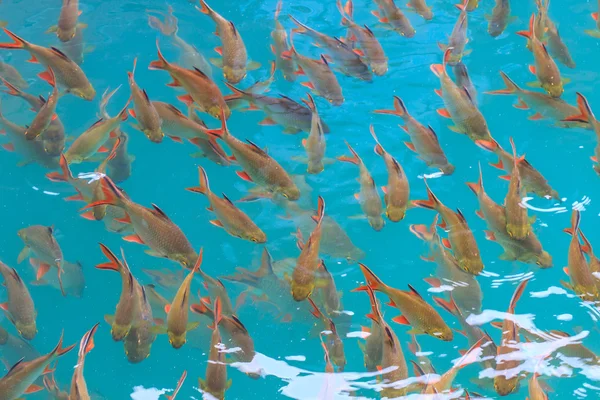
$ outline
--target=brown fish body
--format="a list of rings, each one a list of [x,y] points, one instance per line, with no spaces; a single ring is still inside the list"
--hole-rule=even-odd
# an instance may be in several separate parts
[[[502,323],[502,337],[501,344],[498,348],[496,372],[499,373],[516,368],[521,364],[520,360],[501,359],[506,357],[513,352],[518,351],[514,346],[520,342],[519,336],[518,327],[511,319],[505,319]],[[494,387],[498,395],[505,396],[516,391],[519,385],[519,375],[511,376],[497,374],[494,377]],[[528,281],[522,281],[516,289],[509,306],[507,313],[514,314],[516,305],[524,291]],[[509,373],[514,374],[514,372]]]
[[[420,15],[426,20],[430,20],[433,19],[433,14],[431,10],[431,7],[427,6],[426,1],[424,0],[409,0],[408,5],[410,7],[416,12]]]
[[[87,400],[91,399],[84,376],[84,367],[86,355],[94,348],[94,341],[93,337],[99,325],[97,324],[81,338],[78,358],[74,373],[71,382],[69,400]]]
[[[443,64],[432,64],[431,69],[440,79],[442,93],[441,95],[445,105],[445,109],[438,110],[438,114],[451,119],[456,125],[451,129],[461,133],[467,134],[472,141],[481,140],[490,140],[491,136],[485,119],[466,90],[457,86],[448,75],[446,68],[450,55],[450,47],[444,52],[444,60]]]
[[[548,400],[548,395],[546,394],[539,381],[539,375],[536,371],[529,380],[528,387],[529,400]]]
[[[466,65],[461,62],[459,62],[453,66],[453,71],[456,81],[456,85],[465,89],[473,103],[477,106],[477,92],[473,83],[469,75]]]
[[[367,331],[368,335],[364,344],[358,344],[363,352],[364,365],[367,371],[372,372],[377,371],[379,366],[381,366],[383,354],[383,339],[384,341],[383,333],[379,324],[373,321],[370,328],[363,328],[363,331]]]
[[[28,340],[32,340],[37,335],[36,318],[37,314],[33,300],[28,290],[23,281],[15,269],[7,266],[0,261],[0,273],[3,278],[7,293],[7,302],[1,305],[6,312],[7,316],[14,325],[21,336]]]
[[[131,93],[131,97],[134,107],[134,113],[130,109],[129,113],[138,121],[136,128],[143,132],[152,142],[159,143],[163,140],[164,134],[161,128],[162,121],[158,113],[150,99],[146,91],[140,88],[135,81],[134,75],[137,61],[137,57],[134,61],[133,71],[128,73],[128,79]]]
[[[13,39],[13,43],[0,43],[0,48],[11,49],[24,49],[31,53],[32,59],[50,69],[55,73],[57,83],[65,87],[68,92],[87,100],[93,100],[96,93],[88,79],[80,67],[67,56],[59,50],[55,48],[47,48],[30,43],[26,41],[4,28],[5,33]]]
[[[108,160],[106,167],[107,167],[107,174],[114,182],[119,183],[123,182],[131,176],[132,166],[132,162],[136,158],[128,153],[128,145],[129,137],[126,133],[121,131],[119,138],[120,139],[118,147],[116,149],[114,157]]]
[[[468,42],[467,33],[468,24],[467,9],[462,2],[463,4],[454,5],[461,11],[450,35],[448,45],[438,44],[441,49],[450,51],[447,62],[451,65],[453,65],[461,61],[464,55],[469,52],[465,52],[465,47]]]
[[[217,218],[216,220],[211,220],[212,225],[223,227],[230,235],[256,243],[262,243],[266,242],[267,238],[263,231],[241,210],[227,197],[221,198],[216,195],[210,190],[209,181],[205,171],[202,167],[199,167],[200,186],[189,188],[187,190],[205,195],[209,201],[210,205],[207,209],[212,210]]]
[[[103,270],[110,270],[118,272],[121,275],[122,285],[120,297],[116,307],[113,321],[111,323],[111,333],[113,340],[120,341],[124,339],[130,331],[132,322],[136,316],[136,313],[139,308],[139,300],[136,295],[136,291],[135,287],[138,283],[133,276],[126,262],[119,260],[112,251],[102,244],[100,244],[101,250],[110,262],[97,265],[96,268]]]
[[[351,152],[352,156],[344,156],[338,157],[338,160],[351,163],[359,167],[359,175],[358,179],[360,186],[360,192],[354,196],[359,202],[363,211],[367,218],[371,227],[377,231],[379,231],[384,227],[385,223],[381,215],[383,212],[383,205],[376,188],[374,180],[362,160],[350,145],[346,142],[347,146]]]
[[[443,220],[448,231],[448,238],[459,267],[465,272],[475,275],[477,275],[483,271],[484,267],[478,246],[473,234],[460,210],[456,212],[443,205],[431,191],[426,182],[428,200],[419,200],[412,202],[416,206],[426,208],[433,209],[439,212]]]
[[[577,92],[577,100],[578,110],[561,121],[566,122],[570,122],[586,124],[591,129],[595,132],[597,139],[600,139],[600,121],[597,120],[588,101],[581,93]],[[599,141],[595,148],[593,157],[590,158],[594,161],[594,169],[600,176],[600,165],[598,162],[600,155],[600,143]]]
[[[549,20],[546,24],[547,29],[546,33],[547,39],[547,46],[549,51],[551,55],[563,64],[569,68],[575,68],[576,64],[572,57],[568,48],[560,36],[558,29],[553,21]]]
[[[376,142],[375,153],[383,158],[388,172],[388,185],[382,188],[384,192],[384,200],[386,204],[386,216],[393,222],[401,221],[404,217],[409,203],[410,190],[408,180],[401,165],[397,161],[394,157],[389,154],[380,144],[375,134],[373,126],[371,124],[370,131]]]
[[[516,32],[520,35],[530,39],[531,46],[535,63],[535,67],[529,69],[531,72],[535,73],[543,89],[551,96],[557,98],[561,96],[564,90],[560,73],[556,64],[548,52],[545,45],[537,38],[534,32],[535,16],[536,15],[532,14],[529,25],[529,31],[522,31]]]
[[[300,192],[290,176],[277,161],[268,155],[265,151],[249,140],[245,143],[236,138],[228,131],[225,120],[222,116],[222,127],[218,130],[211,130],[210,133],[221,138],[229,147],[238,163],[245,171],[237,174],[243,179],[253,182],[271,192],[280,194],[292,201],[298,200],[300,196]]]
[[[571,284],[567,286],[578,294],[585,300],[592,301],[597,300],[600,296],[598,280],[592,273],[590,266],[584,254],[579,238],[580,211],[573,210],[571,221],[571,227],[564,230],[572,236],[568,251],[568,264],[565,270],[568,274],[570,278]]]
[[[322,221],[324,217],[325,207],[325,203],[322,197],[319,197],[319,202],[316,222],[316,226],[306,242],[302,243],[301,239],[298,240],[298,247],[302,250],[297,259],[295,267],[291,277],[291,293],[295,301],[302,301],[306,299],[311,295],[315,288],[315,284],[317,271],[321,264],[319,253],[320,243],[322,232]]]
[[[61,42],[69,42],[75,35],[77,27],[77,21],[80,14],[79,7],[79,0],[63,0],[57,28],[56,32],[58,37]]]
[[[49,82],[53,89],[52,93],[39,110],[24,134],[27,140],[34,140],[44,132],[46,131],[50,124],[52,119],[55,119],[55,113],[58,101],[59,93],[55,82],[54,81],[54,75],[51,69],[50,74]]]
[[[224,77],[229,82],[233,84],[239,83],[246,76],[248,59],[246,48],[238,30],[232,22],[224,18],[209,7],[205,0],[200,0],[201,8],[198,9],[203,13],[208,15],[216,23],[216,32],[220,39],[222,44],[221,52],[223,57],[222,64]]]
[[[218,297],[215,301],[214,322],[212,327],[213,331],[210,344],[209,361],[206,369],[205,380],[199,379],[201,389],[209,393],[220,400],[224,399],[225,392],[231,384],[231,381],[227,381],[227,367],[225,361],[225,353],[221,351],[220,346],[222,339],[219,328],[221,320],[220,300]]]
[[[414,36],[416,32],[406,15],[397,7],[393,0],[375,0],[375,2],[378,6],[379,12],[372,13],[379,18],[380,22],[389,24],[394,31],[405,37],[410,38]]]
[[[79,65],[83,64],[84,60],[85,54],[90,52],[95,48],[92,46],[86,45],[83,33],[85,28],[88,26],[85,24],[78,23],[75,30],[75,34],[72,39],[67,42],[62,43],[61,47],[65,54],[72,60]]]
[[[189,303],[191,283],[194,276],[200,267],[202,260],[203,252],[201,248],[198,259],[194,267],[186,277],[179,288],[171,304],[166,308],[167,314],[167,331],[170,344],[176,349],[181,348],[186,342],[186,334],[189,329],[194,329],[188,326],[189,316]]]
[[[512,138],[511,139],[511,144],[513,148],[513,160],[514,162],[510,180],[508,192],[505,199],[506,217],[506,230],[510,237],[517,240],[524,240],[531,232],[531,226],[528,214],[527,208],[521,205],[521,200],[524,195],[521,178],[519,171],[518,163],[525,159],[522,157],[517,157],[516,152]]]
[[[496,0],[496,2],[491,15],[489,19],[488,28],[488,32],[492,37],[496,37],[503,33],[506,28],[508,24],[511,10],[509,0]]]
[[[165,59],[161,52],[157,41],[158,58],[160,59],[152,62],[148,68],[153,69],[165,70],[172,76],[173,82],[168,86],[181,86],[188,94],[178,97],[188,105],[194,104],[199,110],[207,113],[215,118],[219,118],[222,109],[227,119],[231,113],[219,88],[209,77],[197,68],[193,70],[182,68],[176,64],[170,63]]]
[[[152,209],[142,206],[134,202],[121,192],[107,176],[101,179],[104,195],[104,199],[97,202],[88,204],[85,208],[90,208],[99,205],[109,204],[123,209],[127,214],[131,222],[135,235],[124,239],[145,244],[151,249],[150,253],[155,256],[167,258],[180,263],[186,268],[190,268],[197,258],[197,254],[194,250],[184,234],[180,229],[158,206],[154,205]]]
[[[62,335],[60,341],[52,352],[30,361],[26,361],[20,360],[17,364],[13,365],[9,371],[4,377],[0,378],[0,400],[16,400],[26,393],[27,389],[43,374],[45,369],[54,361],[71,350],[75,346],[72,345],[66,348],[62,348]]]
[[[385,109],[379,110],[375,110],[375,113],[395,115],[401,117],[405,124],[402,128],[407,132],[411,140],[408,142],[404,142],[407,147],[418,154],[421,159],[429,166],[438,168],[446,175],[452,174],[454,170],[454,166],[448,162],[447,158],[444,152],[441,148],[437,135],[430,126],[426,127],[410,115],[403,101],[398,97],[394,95],[394,110],[389,110]]]
[[[312,174],[321,173],[324,169],[324,165],[323,160],[325,156],[326,143],[325,140],[325,134],[322,122],[317,110],[314,100],[310,94],[308,94],[308,100],[304,101],[312,112],[311,128],[308,138],[303,140],[302,143],[307,153],[308,159],[308,165],[307,172]]]
[[[140,308],[136,314],[136,316],[132,322],[130,331],[124,340],[124,347],[127,359],[131,363],[139,363],[150,356],[151,347],[156,338],[155,325],[152,312],[152,308],[146,293],[146,288],[140,285],[136,281],[136,294]],[[165,299],[165,305],[168,303]]]
[[[375,291],[382,292],[390,298],[390,302],[403,314],[392,321],[407,325],[411,325],[412,329],[408,332],[418,334],[427,334],[444,341],[450,341],[453,337],[452,331],[444,321],[437,311],[422,298],[414,288],[409,285],[409,291],[403,291],[386,285],[369,269],[365,265],[358,263],[365,277],[368,285]],[[363,287],[357,289],[364,290]]]
[[[5,80],[19,89],[25,89],[29,87],[28,81],[25,81],[17,69],[11,65],[0,60],[0,77]]]
[[[325,308],[328,314],[334,314],[343,310],[342,305],[340,297],[340,292],[338,292],[334,279],[332,275],[327,268],[323,262],[321,262],[321,268],[318,272],[318,279],[323,282],[320,288]]]
[[[275,56],[277,69],[281,71],[285,79],[290,82],[294,82],[297,76],[295,75],[296,67],[293,59],[282,57],[282,54],[289,52],[290,48],[288,41],[287,32],[279,20],[279,16],[281,11],[282,1],[278,0],[275,16],[275,28],[271,33],[271,37],[273,41],[273,44],[271,48]]]
[[[70,400],[68,392],[62,391],[56,382],[55,378],[53,373],[44,375],[43,381],[44,386],[53,400]]]

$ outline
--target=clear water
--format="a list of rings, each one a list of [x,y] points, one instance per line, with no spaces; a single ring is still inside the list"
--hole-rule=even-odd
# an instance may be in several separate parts
[[[482,251],[486,275],[477,277],[483,292],[483,312],[477,319],[498,343],[501,333],[489,325],[490,320],[501,321],[518,281],[532,278],[516,310],[518,321],[532,329],[564,331],[581,339],[592,351],[598,351],[598,310],[561,288],[570,238],[561,231],[568,226],[571,207],[582,209],[582,229],[593,244],[599,243],[596,202],[598,178],[589,159],[597,140],[590,130],[556,128],[551,122],[527,120],[531,113],[510,107],[516,98],[488,96],[483,92],[503,87],[498,71],[503,70],[521,85],[533,79],[526,67],[533,60],[517,30],[525,29],[534,7],[533,1],[512,1],[512,12],[517,18],[498,39],[489,37],[484,15],[491,12],[493,1],[482,0],[478,9],[469,14],[468,47],[473,52],[464,59],[477,90],[477,99],[494,137],[507,149],[509,137],[514,137],[517,147],[561,195],[563,202],[536,197],[528,203],[536,209],[535,232],[554,259],[554,267],[543,271],[534,265],[500,260],[501,246],[484,239],[485,223],[476,216],[477,200],[464,183],[477,180],[477,164],[482,163],[486,191],[501,204],[508,184],[498,179],[499,171],[487,165],[496,158],[475,146],[466,136],[451,132],[436,111],[443,103],[432,91],[440,84],[428,66],[442,61],[437,42],[445,42],[459,14],[450,1],[428,0],[436,16],[428,23],[414,13],[406,13],[418,32],[409,40],[382,27],[371,14],[373,1],[355,0],[355,19],[372,27],[390,59],[390,72],[367,83],[337,74],[347,101],[338,108],[317,97],[318,109],[332,131],[327,137],[327,156],[332,158],[348,153],[343,140],[349,141],[363,158],[378,185],[384,185],[388,177],[383,162],[374,152],[368,124],[373,124],[383,145],[402,165],[410,180],[412,200],[426,198],[422,175],[435,173],[401,143],[408,138],[397,126],[401,119],[372,113],[374,109],[391,108],[393,94],[402,97],[412,115],[434,129],[456,170],[453,175],[428,180],[433,190],[446,205],[462,209]],[[122,344],[113,341],[103,315],[113,314],[122,286],[118,275],[93,268],[104,260],[97,243],[101,241],[116,252],[122,246],[136,278],[142,283],[155,283],[141,269],[164,269],[175,275],[182,268],[174,262],[145,255],[143,246],[124,242],[101,224],[79,218],[81,204],[61,199],[74,193],[68,186],[49,182],[41,166],[16,167],[20,156],[4,151],[0,160],[2,241],[0,260],[17,269],[27,283],[36,278],[26,262],[16,265],[23,244],[15,232],[23,227],[38,224],[54,226],[66,260],[82,264],[86,283],[82,298],[62,297],[55,287],[29,285],[38,313],[39,334],[29,343],[41,354],[51,350],[63,329],[66,343],[75,343],[95,323],[102,322],[96,336],[96,348],[87,357],[85,375],[90,392],[105,399],[154,399],[173,388],[184,369],[189,375],[178,398],[201,398],[196,378],[205,376],[210,335],[204,319],[181,350],[173,350],[164,334],[158,337],[147,360],[135,365],[127,362]],[[274,318],[271,306],[248,299],[237,312],[254,339],[257,355],[253,363],[262,370],[263,379],[250,379],[234,364],[226,369],[233,382],[226,398],[241,399],[378,397],[377,373],[366,373],[359,347],[361,326],[369,326],[367,295],[350,291],[365,281],[356,263],[324,256],[342,296],[344,309],[353,314],[344,343],[348,364],[344,373],[326,376],[322,350],[310,314],[287,323]],[[195,248],[204,247],[204,270],[213,276],[231,275],[237,266],[257,268],[263,247],[229,236],[224,230],[210,224],[206,198],[183,190],[197,184],[197,164],[205,166],[214,191],[236,200],[246,195],[251,185],[235,176],[236,167],[220,167],[206,160],[189,157],[196,147],[166,139],[157,146],[124,122],[123,129],[130,134],[129,150],[136,157],[131,178],[121,185],[138,204],[158,204],[185,233]],[[390,285],[404,290],[411,283],[431,304],[433,295],[424,279],[434,273],[434,265],[419,259],[428,247],[408,231],[409,224],[431,224],[434,213],[415,208],[399,223],[388,222],[380,233],[369,227],[353,194],[358,191],[357,168],[336,161],[318,175],[307,176],[303,203],[315,207],[318,194],[326,198],[326,214],[336,219],[366,256],[361,260]],[[85,43],[94,50],[85,55],[84,70],[99,93],[123,85],[108,108],[113,115],[128,97],[127,73],[138,56],[136,80],[154,100],[168,101],[183,109],[165,73],[144,68],[156,58],[155,31],[148,27],[146,9],[166,11],[166,2],[151,0],[141,1],[82,1]],[[587,96],[592,106],[600,107],[596,93],[598,40],[583,33],[595,25],[589,14],[597,9],[594,1],[553,0],[550,12],[578,66],[574,71],[560,66],[563,76],[571,79],[562,98],[574,105],[577,90]],[[530,374],[536,368],[554,390],[550,398],[598,397],[599,367],[576,359],[560,359],[556,352],[536,366],[549,349],[547,345],[521,345],[523,381],[511,398],[525,398]],[[251,58],[264,66],[250,73],[240,87],[267,77],[276,0],[236,1],[211,0],[210,6],[232,21],[243,36]],[[294,158],[305,155],[300,143],[305,134],[285,135],[278,126],[260,126],[261,112],[235,112],[228,123],[231,132],[265,147],[291,174],[304,175],[306,166]],[[43,33],[57,21],[61,2],[4,0],[0,6],[0,19],[7,20],[12,31],[37,44],[57,45],[56,36]],[[265,200],[240,205],[269,236],[267,246],[276,261],[297,256],[294,221],[285,219],[286,211]],[[179,35],[210,58],[219,44],[211,19],[194,9],[194,4],[182,0],[172,4],[180,25]],[[293,25],[283,16],[290,14],[321,32],[338,36],[346,34],[333,1],[285,2],[281,20],[288,29]],[[58,112],[70,136],[77,136],[95,121],[100,95],[92,103],[67,95],[59,100]],[[444,373],[469,345],[459,334],[449,343],[422,335],[417,338],[439,373]],[[48,94],[48,86],[35,77],[41,66],[27,63],[28,55],[22,51],[1,50],[0,56],[18,69],[31,85],[28,92]],[[446,398],[460,397],[464,388],[491,398],[497,397],[489,381],[481,387],[471,381],[482,372],[478,365],[460,371],[453,386],[458,390]],[[34,115],[19,100],[2,95],[3,115],[24,126]],[[55,378],[66,391],[77,359],[75,350],[60,360]],[[283,93],[297,99],[305,97],[306,87],[284,81],[279,73],[270,93]],[[390,322],[410,360],[408,327]],[[0,345],[0,357],[9,366],[24,355],[17,350]],[[296,37],[296,45],[303,54],[320,55],[306,37]],[[178,51],[161,35],[161,46],[168,60],[177,60]],[[76,173],[92,172],[97,164],[85,163],[72,167]],[[226,282],[230,296],[235,300],[244,287]],[[436,308],[451,327],[460,328],[456,320],[443,310]],[[383,306],[387,322],[398,313],[391,307]],[[6,318],[1,323],[12,335],[19,336]],[[159,289],[166,298],[173,298],[175,289]],[[193,296],[202,287],[199,278],[192,283]],[[210,127],[219,127],[218,120],[203,116]],[[218,68],[213,75],[226,94]],[[48,398],[45,391],[27,398]]]

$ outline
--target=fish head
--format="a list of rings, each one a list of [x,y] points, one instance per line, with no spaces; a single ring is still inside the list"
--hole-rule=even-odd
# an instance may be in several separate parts
[[[60,156],[60,155],[64,149],[64,141],[60,141],[52,142],[48,141],[44,141],[43,143],[44,147],[44,151],[49,155],[54,156]]]
[[[396,222],[401,221],[405,216],[406,212],[406,208],[404,207],[388,207],[386,210],[386,215],[391,221]]]
[[[37,333],[37,329],[35,321],[33,322],[24,323],[20,321],[16,321],[15,326],[18,332],[23,338],[27,340],[31,340],[35,337]]]
[[[374,230],[379,231],[384,228],[385,223],[384,219],[380,216],[376,216],[374,217],[368,216],[368,221],[371,226]]]
[[[27,236],[28,228],[24,228],[19,230],[18,229],[17,235],[25,242],[27,242],[28,234]]]
[[[246,234],[247,237],[243,238],[249,240],[254,243],[264,243],[267,241],[267,237],[265,233],[261,230],[260,229],[256,229]]]
[[[228,82],[232,84],[236,84],[240,82],[240,81],[244,79],[247,73],[246,66],[240,67],[223,66],[223,74],[225,78]]]
[[[439,339],[443,341],[452,341],[453,339],[453,331],[447,326],[444,326],[440,328],[441,327],[430,328],[426,329],[425,333],[429,335]]]
[[[328,97],[327,100],[334,106],[340,106],[342,105],[344,101],[344,97],[340,95],[341,96],[336,96]]]
[[[506,396],[512,393],[517,391],[519,384],[518,377],[514,377],[509,379],[502,375],[499,375],[494,378],[494,388],[500,396]]]
[[[169,341],[173,348],[178,349],[182,347],[186,342],[186,333],[180,334],[176,334],[172,332],[169,331],[168,334]]]
[[[67,30],[62,29],[58,28],[56,32],[58,37],[60,41],[65,42],[67,42],[74,38],[76,33],[76,28]]]
[[[139,345],[136,341],[136,344],[128,346],[126,341],[125,349],[126,357],[129,362],[134,364],[139,363],[147,359],[150,355],[151,345]]]
[[[214,105],[209,108],[206,112],[213,117],[217,119],[221,119],[221,111],[222,109],[226,120],[230,117],[231,113],[230,109],[227,105],[223,106],[218,105]]]
[[[295,201],[299,199],[301,194],[300,191],[296,185],[292,183],[292,185],[285,187],[281,188],[279,192],[284,198],[290,201]]]
[[[68,90],[68,92],[76,96],[84,99],[90,101],[94,99],[96,95],[96,91],[95,90],[91,84],[89,84],[82,88],[73,88]]]
[[[386,74],[388,70],[388,65],[387,61],[383,61],[381,62],[372,62],[370,65],[372,70],[374,74],[378,76],[382,76]]]
[[[549,95],[555,98],[558,98],[563,94],[564,90],[563,86],[560,82],[559,84],[552,84],[544,85],[544,89],[547,91]]]
[[[312,293],[314,289],[314,285],[299,284],[292,280],[291,287],[291,294],[295,301],[302,301],[308,298]]]
[[[158,131],[145,129],[146,130],[143,130],[144,135],[152,142],[155,143],[161,143],[165,135],[163,131],[160,128]]]
[[[536,260],[536,264],[541,268],[548,268],[552,267],[553,264],[552,257],[547,251],[542,251],[540,255],[539,254]]]
[[[111,330],[111,334],[114,341],[120,341],[122,340],[129,334],[131,327],[130,325],[120,325],[116,323],[113,323]]]
[[[488,31],[488,32],[492,37],[496,37],[503,33],[503,32],[505,28],[505,24],[499,21],[491,20],[489,24]]]
[[[455,170],[455,166],[451,164],[447,164],[445,165],[440,167],[440,171],[445,175],[451,175]]]

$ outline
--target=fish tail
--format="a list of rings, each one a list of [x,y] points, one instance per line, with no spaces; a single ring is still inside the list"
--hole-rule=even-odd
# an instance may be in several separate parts
[[[525,290],[526,286],[529,281],[530,280],[523,280],[518,286],[514,293],[512,298],[511,299],[508,311],[510,313],[514,313],[515,308],[518,301],[521,297]]]
[[[229,134],[226,121],[225,113],[224,109],[221,109],[220,117],[221,121],[221,128],[217,129],[211,129],[206,131],[207,134],[212,136],[214,138],[220,138],[225,139]]]
[[[122,205],[123,202],[126,198],[122,192],[112,181],[107,175],[101,179],[100,184],[104,199],[89,203],[89,204],[82,208],[82,210],[92,208],[96,206],[103,205],[113,205],[118,207]]]
[[[75,346],[77,344],[74,344],[65,348],[62,347],[64,336],[64,331],[63,331],[60,338],[58,343],[54,349],[52,350],[51,354],[56,357],[59,357],[67,353],[72,350]]]
[[[199,185],[198,187],[194,187],[186,188],[186,190],[197,193],[200,193],[206,195],[210,192],[209,181],[205,169],[200,166],[198,167],[199,177]]]
[[[203,248],[201,248],[198,255],[197,259],[193,268],[191,272],[193,274],[197,273],[201,270],[200,269],[203,259]]]
[[[352,154],[352,157],[346,156],[341,156],[337,158],[339,161],[348,162],[356,165],[360,165],[362,162],[360,158],[353,148],[350,145],[346,140],[345,142],[346,144]]]
[[[67,182],[73,180],[73,176],[68,165],[68,163],[64,154],[61,154],[59,162],[60,167],[62,172],[61,173],[57,172],[51,172],[45,175],[50,181],[55,182]]]
[[[489,140],[479,140],[475,141],[476,145],[485,150],[495,153],[500,149],[500,147],[497,141],[493,139]]]
[[[413,205],[418,207],[430,209],[437,209],[438,207],[441,203],[439,200],[431,190],[428,185],[426,180],[424,179],[428,197],[428,200],[415,200],[413,201]]]
[[[376,113],[383,114],[390,114],[405,118],[409,116],[410,116],[404,103],[398,96],[394,96],[394,109],[392,110],[382,109],[373,111]]]
[[[108,258],[110,262],[96,265],[96,269],[107,270],[111,270],[119,272],[122,268],[122,264],[115,255],[108,247],[101,243],[99,243],[102,253]]]
[[[9,90],[4,92],[6,93],[13,96],[20,96],[22,95],[22,91],[4,79],[0,77],[3,83]]]
[[[136,68],[137,62],[137,57],[135,57],[133,62],[133,66],[132,71],[128,71],[127,73],[130,84],[133,82],[134,82],[134,76]]]
[[[487,343],[485,336],[482,336],[477,342],[470,347],[467,351],[455,365],[456,369],[461,369],[473,363],[477,362],[480,354],[477,350],[486,342]]]
[[[434,238],[434,232],[427,227],[426,225],[422,224],[413,224],[409,226],[410,233],[411,232],[412,233],[420,239],[424,241],[429,242],[433,240]],[[437,214],[436,216],[436,222],[437,220]]]
[[[202,7],[198,10],[205,14],[210,14],[211,10],[212,11],[205,1],[203,0],[199,0],[201,6]],[[196,8],[198,8],[197,6]]]
[[[589,123],[590,120],[594,118],[589,104],[587,100],[581,93],[577,92],[577,105],[579,109],[580,114],[569,116],[561,121],[568,122],[576,122]]]
[[[307,93],[307,95],[308,99],[302,99],[303,103],[307,105],[307,106],[313,114],[317,112],[316,107],[316,105],[313,98],[310,93]]]
[[[500,74],[503,80],[506,87],[507,88],[503,89],[491,91],[486,92],[487,94],[498,95],[512,94],[522,92],[522,89],[506,74],[500,70]]]
[[[274,19],[276,20],[278,19],[281,12],[282,6],[282,0],[279,0],[276,6],[275,14]]]
[[[242,98],[249,96],[246,92],[235,87],[229,83],[228,82],[224,82],[227,87],[234,92],[232,95],[225,96],[226,100]]]
[[[181,388],[187,377],[187,370],[184,370],[184,371],[179,380],[176,387],[171,395],[166,395],[166,398],[170,400],[175,400],[176,397]]]
[[[3,28],[4,32],[13,40],[13,43],[0,43],[0,48],[9,49],[24,49],[28,47],[29,43],[15,34],[9,30],[5,28]]]
[[[99,325],[98,323],[93,326],[91,330],[87,332],[82,338],[80,342],[80,346],[78,354],[79,360],[78,364],[81,364],[86,355],[95,347],[94,342],[94,335]]]
[[[371,312],[365,316],[378,324],[381,324],[382,320],[381,312],[374,291],[374,287],[373,289],[370,285],[365,288],[368,294],[371,307]]]
[[[367,283],[367,286],[362,286],[353,290],[354,291],[368,291],[369,288],[375,291],[384,291],[387,286],[365,265],[359,262],[359,266],[364,276]]]
[[[579,210],[574,209],[572,213],[571,220],[571,226],[570,228],[566,228],[562,231],[570,235],[575,235],[575,233],[579,231],[579,230],[581,215]]]
[[[436,303],[437,304],[442,308],[451,314],[455,316],[461,316],[462,314],[461,310],[460,309],[456,303],[452,295],[450,295],[450,300],[448,301],[442,298],[436,297],[433,298]]]
[[[477,195],[478,195],[483,192],[483,181],[482,174],[481,163],[479,163],[479,179],[477,183],[469,182],[466,183],[469,188]]]
[[[466,11],[469,0],[463,0],[462,3],[456,4],[455,3],[455,7],[461,11]]]
[[[307,299],[311,306],[311,308],[310,313],[316,318],[320,320],[325,318],[324,316],[318,307],[310,297],[307,298]]]
[[[313,216],[312,219],[320,226],[323,220],[325,213],[325,202],[322,196],[318,196],[318,202],[317,215]]]
[[[222,319],[222,308],[221,301],[220,297],[216,296],[215,298],[214,305],[214,321],[213,325],[208,328],[215,330],[218,329],[219,324]]]
[[[534,30],[535,14],[531,14],[533,15],[530,17],[529,28],[530,29],[526,31],[526,30],[515,32],[519,35],[527,38],[530,39],[534,36]]]
[[[118,117],[122,120],[120,121],[124,121],[128,119],[128,112],[127,110],[131,101],[132,98],[130,97],[123,108],[121,110],[118,115]]]
[[[300,22],[292,16],[290,14],[289,17],[292,21],[294,23],[298,26],[297,27],[292,29],[292,32],[299,33],[308,33],[310,29],[305,25]]]
[[[149,69],[160,70],[165,70],[167,69],[169,64],[166,60],[162,54],[159,46],[159,42],[158,37],[156,41],[157,50],[157,54],[159,59],[151,62],[149,65]]]
[[[374,151],[377,155],[382,156],[385,154],[385,150],[384,149],[379,142],[374,130],[373,126],[371,123],[369,130],[370,128],[370,132],[376,143],[375,148],[374,146]]]

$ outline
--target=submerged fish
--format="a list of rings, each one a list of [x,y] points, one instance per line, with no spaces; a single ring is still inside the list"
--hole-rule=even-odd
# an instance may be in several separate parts
[[[7,293],[7,301],[0,306],[4,311],[8,319],[12,322],[19,333],[24,339],[31,340],[36,336],[37,332],[36,318],[37,314],[33,300],[28,289],[22,279],[14,268],[10,268],[5,264],[0,261],[0,274],[3,278]],[[2,382],[0,379],[0,388],[2,388]]]
[[[97,324],[81,338],[77,362],[71,382],[70,393],[70,399],[77,400],[81,399],[82,400],[91,398],[89,394],[87,384],[84,377],[84,365],[86,356],[94,347],[94,336],[99,324]]]
[[[326,144],[325,139],[325,133],[322,121],[318,113],[314,100],[310,94],[307,94],[309,100],[303,100],[312,112],[311,128],[308,138],[302,140],[302,144],[306,151],[308,158],[308,165],[307,172],[311,174],[316,174],[322,172],[324,169],[324,160]]]
[[[161,119],[158,113],[150,99],[145,89],[141,89],[137,84],[134,77],[137,61],[137,58],[134,59],[133,71],[127,73],[131,94],[131,100],[133,101],[134,109],[128,109],[128,113],[139,122],[134,126],[146,135],[151,142],[158,143],[162,141],[164,134],[161,127],[162,123]]]

